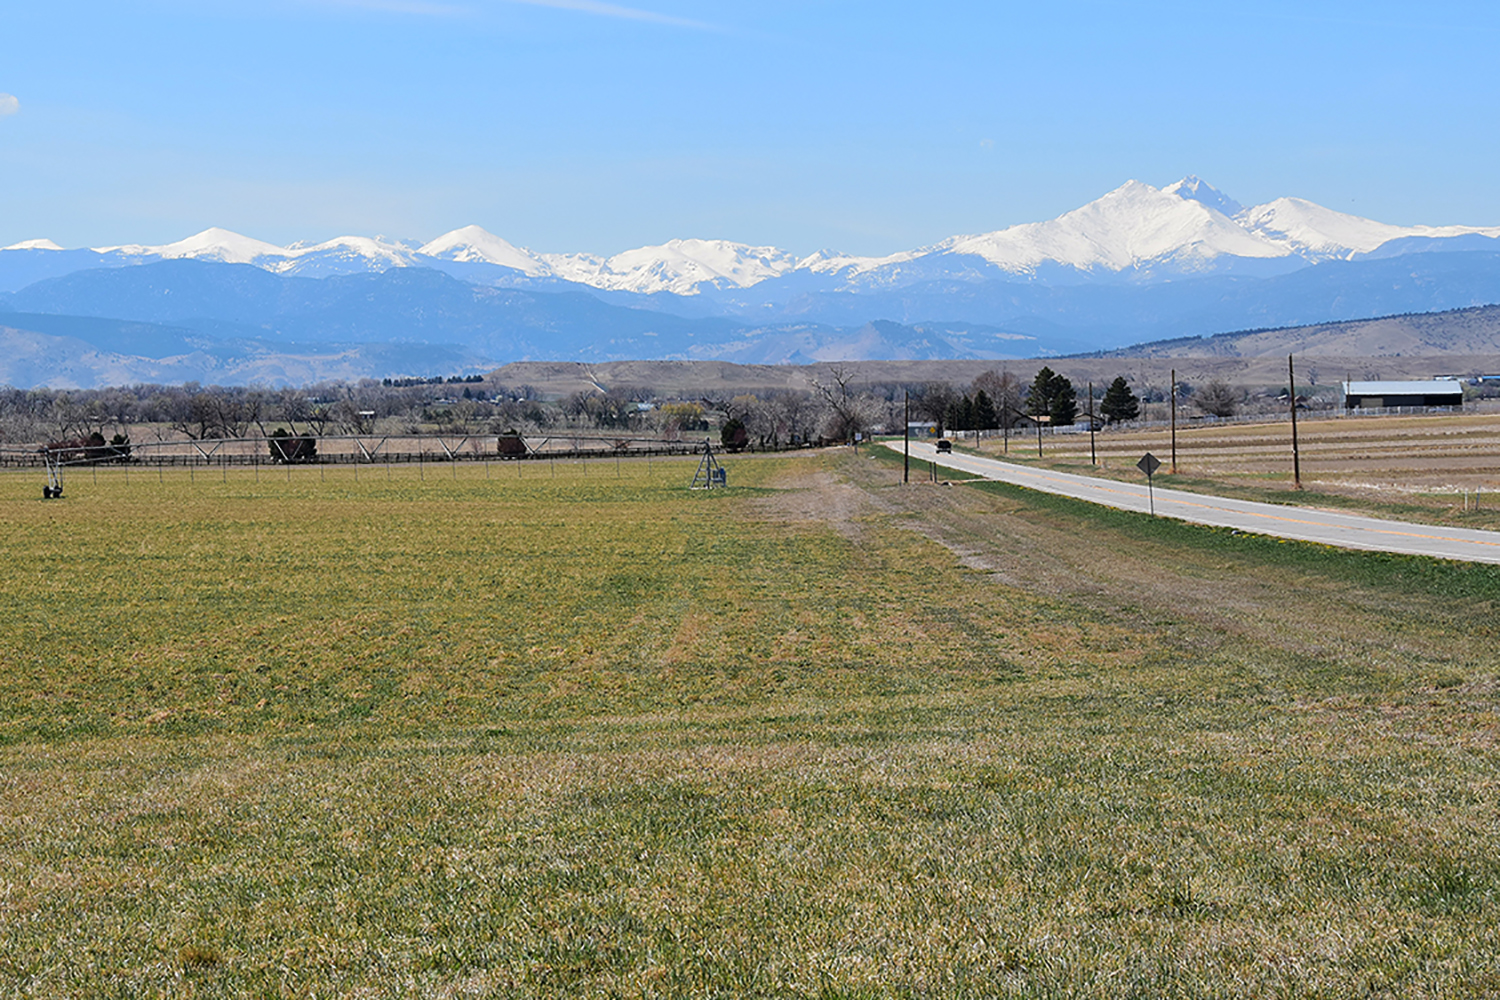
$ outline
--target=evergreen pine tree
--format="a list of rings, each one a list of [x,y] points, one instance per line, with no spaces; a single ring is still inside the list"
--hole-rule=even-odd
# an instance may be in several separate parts
[[[1058,376],[1048,367],[1044,366],[1037,374],[1027,394],[1025,408],[1028,415],[1035,417],[1046,415],[1050,413],[1051,395],[1054,381]]]
[[[1123,377],[1117,377],[1106,390],[1100,408],[1102,414],[1109,423],[1133,420],[1139,416],[1139,401]]]
[[[976,426],[973,400],[966,393],[962,398],[959,405],[960,419],[959,429],[967,431],[973,431]]]
[[[998,415],[991,399],[985,390],[981,389],[976,392],[973,405],[975,430],[990,430],[999,426]]]
[[[1061,375],[1054,375],[1049,386],[1048,412],[1051,426],[1065,426],[1074,424],[1078,411],[1075,390],[1070,380]]]

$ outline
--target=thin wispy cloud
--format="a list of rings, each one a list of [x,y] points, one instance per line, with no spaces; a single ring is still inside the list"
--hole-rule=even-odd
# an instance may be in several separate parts
[[[663,14],[653,11],[594,0],[498,0],[498,2],[550,8],[619,19],[630,20],[707,31],[720,31],[719,27],[705,22]],[[472,16],[485,6],[482,0],[472,3],[445,3],[432,0],[313,0],[314,4],[320,6],[428,16]]]
[[[505,2],[562,9],[615,18],[640,21],[703,30],[718,30],[715,26],[696,20],[675,17],[651,11],[592,0],[505,0]]]
[[[425,0],[320,0],[321,5],[336,7],[404,14],[447,17],[472,14],[472,8],[455,4],[432,2]]]
[[[1440,5],[1430,5],[1425,8],[1418,5],[1406,5],[1397,8],[1404,16],[1394,18],[1374,16],[1364,12],[1346,15],[1305,9],[1283,10],[1270,9],[1265,5],[1245,5],[1244,9],[1236,11],[1236,16],[1263,20],[1315,24],[1341,25],[1403,31],[1431,29],[1446,31],[1495,31],[1495,23],[1483,23],[1483,19],[1458,20],[1448,17]],[[1159,15],[1166,11],[1188,16],[1201,15],[1201,4],[1194,2],[1162,4],[1155,14]],[[1116,10],[1139,11],[1139,0],[1105,1]]]
[[[20,109],[20,102],[14,95],[7,93],[0,92],[0,117],[16,114]]]

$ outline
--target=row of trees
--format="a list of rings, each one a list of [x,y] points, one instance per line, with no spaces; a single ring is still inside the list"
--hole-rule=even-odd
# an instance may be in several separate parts
[[[1047,416],[1053,425],[1071,425],[1078,417],[1076,393],[1070,381],[1045,367],[1036,376],[1027,398],[1027,414],[1033,416]],[[1179,382],[1176,387],[1179,398],[1189,400],[1194,407],[1205,414],[1221,418],[1235,415],[1246,394],[1242,390],[1237,390],[1221,380],[1212,380],[1197,390],[1186,383]],[[1122,375],[1114,379],[1105,390],[1098,412],[1108,424],[1139,419],[1141,401]]]
[[[542,402],[532,386],[492,387],[486,390],[462,399],[449,382],[404,387],[365,380],[288,388],[148,384],[92,390],[17,389],[0,386],[0,442],[29,442],[81,438],[113,431],[129,434],[132,427],[149,426],[156,432],[197,440],[265,435],[275,426],[288,427],[295,434],[370,433],[377,427],[406,430],[424,426],[473,432],[495,425],[546,426],[568,420],[559,404]]]
[[[661,400],[650,388],[618,388],[605,392],[584,392],[545,401],[533,386],[454,385],[451,380],[402,386],[363,380],[352,383],[325,383],[302,388],[140,385],[93,390],[16,389],[0,386],[0,443],[14,444],[82,440],[113,433],[145,439],[153,435],[196,440],[268,435],[279,426],[295,437],[382,432],[412,433],[420,430],[465,433],[593,431],[669,438],[708,432],[728,419],[740,419],[753,446],[772,447],[839,435],[843,419],[833,419],[814,388],[740,395]],[[866,429],[885,420],[888,406],[867,404],[868,388],[849,394],[855,410],[852,423]]]
[[[987,370],[964,387],[941,381],[914,383],[862,381],[855,365],[828,367],[805,389],[662,400],[647,386],[583,392],[547,401],[532,387],[445,381],[401,385],[365,380],[280,389],[245,387],[141,385],[97,390],[0,389],[0,442],[22,443],[134,436],[140,442],[152,435],[205,439],[268,435],[278,426],[297,439],[333,434],[410,433],[420,430],[472,434],[590,431],[671,438],[729,429],[736,447],[773,448],[819,440],[850,441],[857,433],[900,428],[907,413],[954,430],[991,430],[1041,419],[1055,426],[1072,425],[1083,411],[1073,382],[1046,366],[1028,382],[1006,371]],[[1114,379],[1093,411],[1111,423],[1139,418],[1142,402],[1123,377]],[[1243,395],[1217,381],[1193,391],[1182,382],[1177,388],[1206,413],[1229,416]]]
[[[941,428],[962,431],[1010,428],[1023,421],[1041,421],[1057,427],[1073,425],[1080,415],[1077,391],[1070,379],[1053,371],[1050,367],[1043,367],[1024,390],[1016,377],[1007,373],[988,372],[976,379],[968,392],[959,393],[946,384],[932,383],[924,386],[916,406],[919,415],[939,423]],[[1119,377],[1107,388],[1097,413],[1109,423],[1138,419],[1140,402],[1123,377]]]
[[[1062,427],[1074,424],[1081,414],[1076,389],[1070,379],[1044,366],[1035,376],[1021,399],[1013,376],[991,372],[974,381],[971,393],[960,394],[941,384],[925,387],[923,414],[947,429],[966,431],[1013,427],[1018,419],[1028,419]],[[1180,399],[1187,399],[1199,411],[1218,418],[1235,415],[1246,394],[1220,380],[1213,380],[1198,389],[1180,381],[1176,387]],[[1139,419],[1142,402],[1123,375],[1110,382],[1098,404],[1097,416],[1111,424]]]

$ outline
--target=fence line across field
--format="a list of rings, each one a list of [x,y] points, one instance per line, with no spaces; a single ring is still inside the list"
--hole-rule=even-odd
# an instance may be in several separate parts
[[[1442,415],[1457,415],[1477,412],[1474,408],[1454,406],[1349,408],[1338,407],[1298,410],[1298,421],[1329,421],[1381,415],[1397,416]],[[1271,425],[1288,423],[1286,411],[1273,413],[1240,414],[1228,417],[1195,414],[1187,418],[1179,418],[1179,429],[1250,425]],[[1087,434],[1090,428],[1084,419],[1073,424],[1058,426],[1013,423],[1009,428],[1011,436],[1040,434],[1045,437],[1068,437]],[[1098,433],[1124,433],[1163,430],[1170,428],[1169,419],[1139,419],[1098,425]],[[978,430],[948,431],[949,436],[959,439],[993,438],[1002,436],[1002,428]]]
[[[259,482],[328,481],[330,468],[336,477],[351,474],[358,483],[362,470],[384,481],[396,473],[404,480],[437,480],[546,479],[604,477],[611,480],[652,476],[652,459],[658,459],[657,469],[689,465],[714,449],[707,438],[697,443],[667,442],[670,447],[641,447],[633,449],[546,449],[506,456],[482,449],[461,451],[451,446],[440,452],[415,453],[373,448],[302,460],[276,461],[270,450],[248,454],[221,446],[242,443],[245,439],[226,439],[217,442],[197,441],[193,454],[121,454],[125,446],[92,446],[96,452],[115,451],[111,456],[80,457],[70,462],[61,459],[62,449],[19,452],[0,449],[0,476],[29,478],[45,467],[44,500],[62,500],[66,483],[82,482],[85,490],[116,477],[128,483],[134,477],[171,486],[208,482]],[[274,440],[290,446],[298,439],[249,439],[263,445]],[[184,442],[148,442],[149,446],[180,445]],[[714,485],[728,485],[722,474]]]
[[[619,457],[690,456],[702,453],[703,438],[668,439],[603,435],[550,434],[546,435],[412,435],[390,434],[358,435],[306,435],[279,438],[255,436],[196,440],[150,440],[121,445],[82,446],[72,445],[52,450],[53,463],[67,466],[114,465],[207,467],[269,465],[372,465],[435,462],[490,461],[525,461]],[[0,448],[0,467],[40,468],[47,465],[47,448]],[[282,449],[301,438],[314,441],[317,455],[287,461],[278,457],[277,441]]]

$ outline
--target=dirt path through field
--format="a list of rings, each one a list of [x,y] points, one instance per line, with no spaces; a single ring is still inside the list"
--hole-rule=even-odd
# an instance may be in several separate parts
[[[864,458],[842,455],[835,466],[814,462],[789,467],[776,484],[782,493],[754,501],[761,516],[791,523],[824,524],[857,544],[867,530],[909,530],[949,550],[964,565],[992,583],[1067,601],[1152,630],[1171,620],[1184,631],[1179,641],[1195,643],[1248,643],[1294,655],[1316,654],[1320,648],[1366,648],[1370,660],[1398,664],[1404,656],[1433,653],[1429,640],[1422,650],[1389,643],[1389,630],[1381,625],[1393,611],[1388,594],[1348,586],[1343,580],[1293,573],[1265,562],[1152,543],[1129,543],[1107,531],[1001,496],[965,488],[963,484],[899,483],[899,470]],[[1290,616],[1306,622],[1294,650],[1277,624]],[[1387,643],[1375,647],[1368,642],[1374,635],[1385,635]]]
[[[809,453],[806,461],[794,463],[772,484],[780,490],[776,495],[751,500],[751,508],[759,515],[775,521],[825,524],[850,540],[858,540],[863,532],[863,523],[870,517],[891,512],[889,504],[831,471],[826,463],[815,461],[816,455]]]

